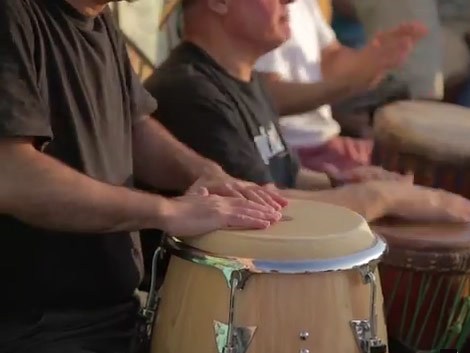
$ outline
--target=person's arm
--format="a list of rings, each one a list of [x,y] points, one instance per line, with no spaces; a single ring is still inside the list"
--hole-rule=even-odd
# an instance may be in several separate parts
[[[160,123],[154,119],[149,117],[134,124],[133,131],[133,145],[134,167],[135,175],[137,179],[159,190],[185,191],[198,179],[207,175],[223,175],[224,173],[221,167],[212,161],[198,154],[179,141]]]
[[[282,195],[291,199],[297,199],[314,201],[327,203],[347,208],[359,214],[368,221],[372,221],[384,217],[389,212],[390,208],[387,197],[382,193],[380,189],[371,185],[361,184],[345,186],[341,188],[328,190],[316,191],[297,190],[293,189],[281,190]]]
[[[333,186],[330,178],[326,173],[322,173],[309,170],[305,168],[300,168],[297,175],[295,187],[296,189],[308,191],[320,190],[331,189]]]
[[[147,228],[165,228],[164,215],[169,208],[165,199],[155,196],[131,190],[125,187],[115,186],[102,183],[86,176],[72,169],[58,161],[38,151],[33,147],[30,139],[15,139],[9,138],[0,140],[0,159],[2,163],[0,178],[0,213],[12,216],[26,223],[46,229],[71,232],[94,233],[98,232],[131,231]]]
[[[327,104],[333,104],[351,96],[355,91],[355,84],[350,81],[340,79],[336,80],[334,79],[322,81],[314,83],[304,83],[290,82],[285,80],[273,79],[268,79],[264,81],[275,107],[281,116],[286,116],[300,114],[316,109],[321,106]],[[271,78],[275,77],[271,74]]]

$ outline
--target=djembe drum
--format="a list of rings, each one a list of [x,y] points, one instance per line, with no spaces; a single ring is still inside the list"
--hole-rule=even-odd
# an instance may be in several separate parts
[[[399,101],[386,106],[376,112],[374,131],[374,145],[372,163],[381,166],[385,169],[402,173],[407,172],[414,173],[416,184],[444,189],[470,198],[470,109],[450,104],[426,101]]]
[[[386,321],[391,353],[424,352],[437,352],[446,348],[461,349],[470,333],[470,298],[469,291],[470,255],[470,226],[459,224],[416,224],[389,220],[373,225],[372,229],[386,240],[389,249],[379,266],[385,304]]]
[[[160,302],[153,328],[151,353],[283,353],[290,352],[305,353],[312,352],[323,353],[386,352],[387,337],[382,308],[382,293],[376,265],[386,248],[385,243],[373,234],[363,218],[347,209],[325,204],[305,201],[291,201],[285,212],[285,220],[264,231],[245,231],[241,230],[219,231],[200,237],[181,240],[169,237],[165,247],[171,254],[170,264],[158,300],[149,298],[149,304]]]

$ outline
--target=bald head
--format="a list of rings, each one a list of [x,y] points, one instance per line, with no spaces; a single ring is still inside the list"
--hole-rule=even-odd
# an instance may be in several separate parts
[[[208,37],[221,36],[227,40],[232,40],[245,43],[246,47],[257,48],[262,55],[280,45],[290,37],[290,31],[288,17],[288,5],[294,0],[183,0],[186,33],[190,36],[195,33],[199,37]]]

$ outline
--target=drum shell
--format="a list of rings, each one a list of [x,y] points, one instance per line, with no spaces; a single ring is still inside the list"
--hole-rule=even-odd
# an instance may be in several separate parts
[[[468,294],[468,284],[464,274],[422,272],[390,265],[382,262],[379,266],[380,270],[382,287],[384,293],[386,322],[389,336],[417,350],[434,350],[440,339],[446,332],[449,319],[454,322],[457,318],[451,316],[455,300],[460,307],[462,301]],[[427,284],[428,288],[420,304],[420,293]],[[415,327],[413,331],[411,329],[413,321],[415,321]]]
[[[451,160],[446,161],[438,160],[434,160],[429,156],[421,155],[410,150],[405,152],[399,149],[396,144],[375,137],[374,146],[372,156],[372,164],[379,166],[387,170],[402,173],[410,172],[414,174],[414,180],[416,184],[424,186],[442,189],[470,198],[470,165],[467,164],[455,163]]]
[[[250,277],[242,290],[237,291],[234,320],[236,326],[257,326],[256,332],[246,353],[274,353],[297,352],[306,349],[320,353],[345,353],[360,352],[350,326],[350,320],[368,319],[370,308],[370,286],[363,283],[359,270],[307,274],[255,274]],[[192,353],[196,352],[217,353],[214,329],[214,319],[227,324],[230,292],[225,279],[221,272],[214,268],[196,264],[176,257],[172,257],[162,291],[162,297],[158,317],[154,326],[151,353]],[[386,330],[383,312],[383,299],[378,272],[376,272],[378,287],[377,300],[379,337],[386,341]],[[305,341],[300,338],[300,332],[309,332],[309,337]]]

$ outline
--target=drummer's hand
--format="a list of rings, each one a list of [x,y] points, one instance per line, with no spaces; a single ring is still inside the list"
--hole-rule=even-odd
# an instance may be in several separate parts
[[[443,222],[470,222],[470,200],[458,195],[438,189],[434,189],[415,185],[396,185],[389,189],[386,196],[389,200],[389,205],[387,215],[391,216],[395,216],[406,219],[416,221]]]
[[[202,188],[191,194],[169,200],[166,208],[164,212],[165,218],[163,231],[171,235],[180,237],[202,235],[220,229],[240,228],[245,229],[264,229],[270,226],[271,224],[280,220],[282,216],[279,212],[273,210],[271,206],[266,206],[241,198],[230,198],[213,195],[210,195],[208,189]]]
[[[413,184],[413,175],[411,174],[403,175],[393,172],[388,171],[380,167],[374,166],[365,166],[353,168],[345,171],[341,171],[335,166],[327,163],[324,167],[325,171],[334,185],[335,186],[340,186],[346,184],[365,182],[377,180],[392,181],[401,181]]]
[[[351,55],[348,62],[345,62],[341,70],[343,73],[343,79],[349,79],[358,90],[367,90],[374,87],[381,82],[388,72],[402,66],[415,46],[417,42],[427,34],[427,29],[422,24],[415,22],[410,22],[378,34],[362,49]]]
[[[246,199],[262,205],[267,205],[278,211],[287,205],[287,200],[281,196],[277,189],[270,186],[260,186],[254,183],[244,181],[234,178],[223,172],[204,176],[198,179],[190,188],[186,193],[190,195],[198,192],[201,187],[206,188],[209,192],[211,194],[222,196]]]

